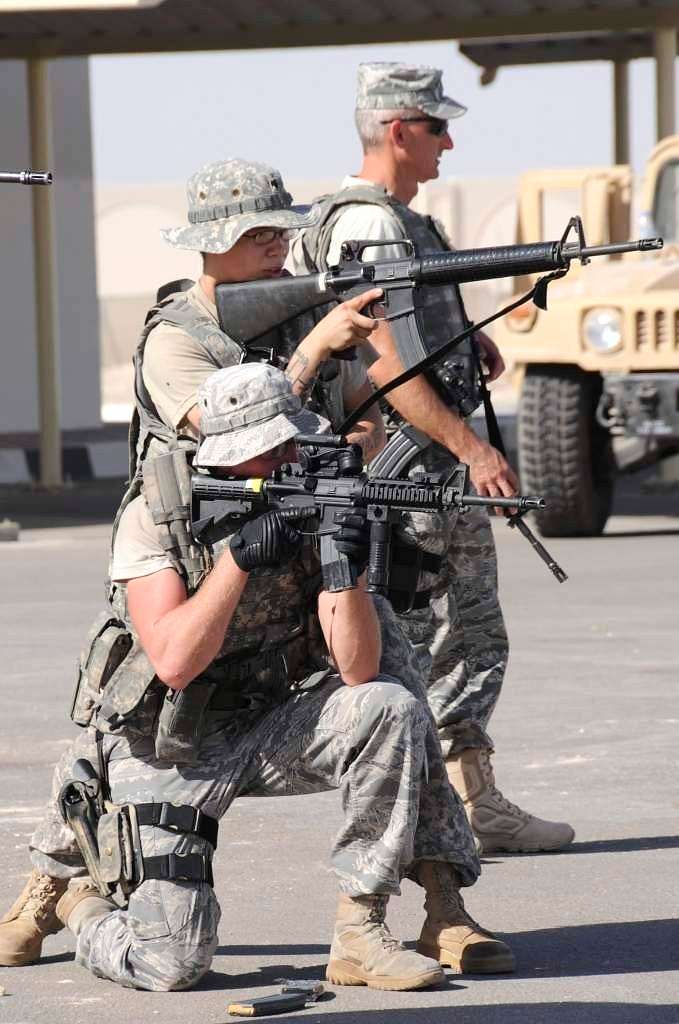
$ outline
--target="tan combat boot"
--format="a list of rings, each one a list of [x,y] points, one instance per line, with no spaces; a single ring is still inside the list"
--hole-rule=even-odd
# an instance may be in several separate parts
[[[480,855],[496,852],[534,852],[560,849],[573,841],[575,834],[571,826],[565,823],[543,820],[528,813],[506,799],[496,786],[493,769],[490,760],[492,749],[484,748],[468,748],[457,755],[449,755],[445,762],[450,782],[464,803]]]
[[[106,916],[117,908],[116,904],[111,900],[102,896],[99,890],[88,876],[72,881],[66,891],[59,900],[56,907],[56,914],[63,925],[67,926],[72,933],[77,936],[85,923],[92,918]]]
[[[386,906],[388,897],[372,895],[353,897],[340,894],[335,928],[326,975],[328,982],[337,985],[366,985],[371,988],[402,991],[424,988],[442,982],[444,974],[438,962],[406,949],[390,933],[385,921]]]
[[[515,959],[509,947],[490,932],[480,927],[466,911],[460,892],[459,879],[453,867],[449,864],[424,860],[418,865],[417,879],[426,891],[425,907],[427,915],[417,946],[419,952],[452,968],[455,973],[476,974],[507,973],[515,970]]]
[[[68,885],[67,880],[54,878],[33,870],[22,892],[12,907],[0,920],[0,966],[23,966],[34,962],[40,958],[42,943],[45,936],[59,932],[63,926],[55,914],[56,904]]]

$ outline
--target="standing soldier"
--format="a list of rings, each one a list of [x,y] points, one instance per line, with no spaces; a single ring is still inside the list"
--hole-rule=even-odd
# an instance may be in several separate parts
[[[435,533],[430,519],[412,523],[418,540],[426,550],[442,556],[442,565],[427,595],[421,594],[414,610],[401,618],[402,625],[421,655],[429,677],[428,696],[439,730],[451,782],[463,799],[481,853],[555,850],[572,842],[575,833],[569,824],[541,820],[507,800],[496,786],[490,758],[494,748],[485,728],[499,697],[508,658],[508,643],[497,591],[496,554],[487,512],[478,509],[439,518]],[[410,238],[420,255],[452,248],[440,224],[409,209],[420,183],[437,178],[442,153],[453,148],[447,120],[463,115],[466,108],[443,94],[440,69],[393,63],[369,63],[359,66],[356,123],[365,156],[359,175],[346,177],[339,192],[321,199],[321,218],[293,243],[293,261],[296,272],[324,269],[339,262],[341,243],[353,239],[395,242]],[[433,443],[423,449],[409,466],[410,471],[440,472],[450,468],[452,460],[468,463],[473,486],[480,496],[510,497],[517,493],[517,477],[501,453],[476,435],[465,418],[478,403],[479,359],[473,349],[477,346],[491,382],[502,374],[505,364],[490,338],[478,331],[474,341],[455,350],[455,389],[434,374],[429,380],[421,375],[386,396],[401,420],[418,428]],[[449,286],[429,289],[424,305],[425,346],[431,353],[468,325],[459,290]],[[377,356],[368,370],[371,381],[379,388],[404,370],[388,329],[382,327],[369,337]],[[366,249],[363,259],[402,257],[405,248],[396,244]]]

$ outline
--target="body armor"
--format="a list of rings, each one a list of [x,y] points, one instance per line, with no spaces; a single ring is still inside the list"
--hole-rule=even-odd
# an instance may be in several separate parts
[[[327,258],[334,228],[342,214],[351,207],[362,204],[376,205],[389,212],[401,229],[404,238],[413,242],[418,255],[449,251],[450,247],[441,227],[430,217],[418,214],[378,186],[363,185],[344,189],[321,199],[321,214],[318,223],[304,232],[302,246],[308,271],[328,269]],[[478,362],[471,339],[467,339],[443,360],[426,372],[427,378],[448,405],[456,408],[462,416],[469,416],[481,402],[478,381]],[[441,286],[424,286],[424,307],[422,312],[424,327],[423,345],[427,353],[431,353],[469,326],[459,288],[453,284]]]

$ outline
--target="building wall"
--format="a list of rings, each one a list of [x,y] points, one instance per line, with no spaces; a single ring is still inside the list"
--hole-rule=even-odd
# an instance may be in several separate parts
[[[53,103],[54,164],[56,217],[60,346],[61,426],[66,429],[95,427],[100,424],[99,335],[94,239],[94,221],[88,67],[86,59],[66,59],[51,62],[51,79]],[[31,189],[22,185],[0,185],[0,388],[0,434],[38,431],[35,300]],[[3,170],[19,170],[31,167],[27,91],[25,62],[0,61],[0,136],[2,143]]]

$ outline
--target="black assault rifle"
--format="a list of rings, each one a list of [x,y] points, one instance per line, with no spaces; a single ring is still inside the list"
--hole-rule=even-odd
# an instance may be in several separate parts
[[[277,510],[290,519],[316,518],[325,590],[336,592],[355,587],[356,579],[347,557],[336,549],[334,535],[339,528],[335,514],[357,507],[365,508],[370,526],[370,548],[367,572],[367,591],[386,595],[389,589],[390,554],[393,526],[401,522],[404,513],[448,511],[474,505],[496,506],[516,510],[515,515],[520,516],[532,509],[545,508],[545,501],[539,497],[485,498],[467,494],[467,466],[459,463],[444,483],[433,475],[423,474],[412,480],[376,479],[362,471],[362,451],[359,445],[347,445],[345,437],[337,435],[305,435],[295,439],[300,448],[300,463],[282,465],[270,478],[236,479],[215,478],[201,473],[192,474],[192,530],[194,538],[201,543],[213,543],[237,529],[242,519],[269,510]]]

